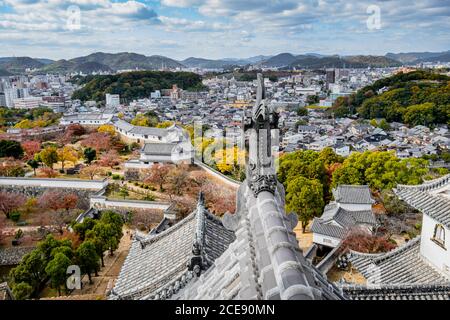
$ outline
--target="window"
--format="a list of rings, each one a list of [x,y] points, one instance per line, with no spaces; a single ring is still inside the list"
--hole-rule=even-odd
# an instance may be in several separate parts
[[[444,227],[440,224],[438,224],[435,226],[434,235],[432,239],[432,240],[441,246],[444,247],[445,243],[445,231]]]

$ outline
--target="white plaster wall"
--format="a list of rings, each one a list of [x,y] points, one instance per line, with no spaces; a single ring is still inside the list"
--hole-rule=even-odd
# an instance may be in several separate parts
[[[339,206],[344,209],[347,210],[352,211],[356,211],[371,210],[372,206],[371,204],[351,204],[339,203]]]
[[[96,197],[94,196],[90,198],[90,203],[92,207],[101,207],[106,208],[110,207],[112,208],[117,207],[128,208],[151,209],[156,209],[165,210],[171,207],[169,203],[158,202],[148,201],[128,200],[124,200],[108,199],[102,196]]]
[[[313,233],[313,242],[319,244],[324,245],[330,247],[335,247],[340,243],[341,239],[331,237],[323,235],[317,233]]]
[[[438,244],[431,240],[434,235],[434,231],[436,224],[440,224],[437,221],[425,214],[423,214],[420,251],[421,255],[425,259],[437,269],[446,275],[450,278],[450,230],[444,227],[445,229],[445,249],[438,245]]]
[[[85,189],[100,190],[107,186],[108,184],[107,180],[93,180],[71,179],[56,179],[34,178],[25,178],[19,177],[15,178],[11,177],[6,178],[4,177],[0,177],[0,185],[17,186],[33,186],[37,187],[58,188],[68,188]]]

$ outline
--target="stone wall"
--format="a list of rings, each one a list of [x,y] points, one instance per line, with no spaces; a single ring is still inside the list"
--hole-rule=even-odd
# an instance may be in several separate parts
[[[33,186],[28,186],[0,185],[0,191],[13,192],[20,193],[28,198],[33,197],[37,197],[41,196],[44,192],[48,190],[52,191],[61,192],[65,194],[76,194],[78,197],[78,207],[82,209],[88,209],[90,204],[89,197],[98,191],[94,190],[89,190],[66,188],[68,189],[57,188],[53,188]]]
[[[23,257],[34,249],[36,249],[33,247],[12,247],[8,248],[0,248],[0,265],[5,266],[10,266],[19,264]]]

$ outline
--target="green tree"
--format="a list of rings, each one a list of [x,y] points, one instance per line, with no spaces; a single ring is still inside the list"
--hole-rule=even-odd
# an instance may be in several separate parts
[[[104,242],[101,237],[100,238],[97,234],[99,231],[99,229],[95,230],[87,230],[85,234],[85,239],[89,241],[94,244],[97,255],[100,257],[101,261],[101,266],[104,267],[104,253],[107,249],[108,251],[107,243]]]
[[[297,115],[300,116],[306,116],[308,115],[308,111],[307,109],[303,107],[299,107],[297,110]]]
[[[39,162],[37,160],[33,159],[27,161],[27,165],[31,167],[33,169],[34,175],[35,177],[36,175],[36,170],[39,166]]]
[[[117,236],[117,231],[115,227],[111,224],[106,223],[102,222],[98,222],[100,223],[97,223],[93,230],[95,232],[95,236],[103,245],[103,246],[109,250],[111,256],[113,255],[114,251],[118,248],[119,240]]]
[[[10,276],[14,283],[16,284],[24,282],[31,286],[34,293],[38,290],[42,282],[46,278],[45,269],[46,262],[44,256],[40,250],[33,250],[22,258],[22,260],[17,267],[13,268],[10,272]]]
[[[77,262],[79,263],[82,272],[88,275],[89,281],[92,284],[91,273],[94,272],[96,276],[98,276],[99,264],[99,257],[96,250],[95,244],[91,241],[87,240],[80,245],[76,251]]]
[[[24,300],[29,299],[32,293],[33,293],[33,289],[28,283],[24,282],[17,283],[19,284],[14,285],[12,291],[15,299],[18,300]]]
[[[83,155],[84,153],[84,157],[87,163],[90,164],[95,158],[96,160],[96,150],[89,147],[85,149],[84,148]]]
[[[403,121],[407,124],[412,126],[421,125],[428,126],[434,123],[434,117],[433,113],[434,105],[433,103],[425,103],[423,104],[413,105],[408,107],[406,112],[403,117]]]
[[[52,170],[53,168],[53,164],[58,162],[58,159],[57,148],[53,146],[48,146],[42,150],[39,154],[39,156],[41,160],[46,166],[51,168]]]
[[[303,177],[298,177],[288,182],[286,201],[286,207],[287,211],[292,211],[296,213],[302,225],[303,232],[304,232],[308,223],[312,218],[321,214],[324,206],[323,193],[323,185],[316,179],[311,180]]]
[[[127,186],[122,186],[124,187],[121,187],[119,191],[119,195],[123,197],[125,199],[128,195],[129,197],[129,193],[127,188],[125,187]]]
[[[80,240],[84,241],[86,236],[86,234],[88,231],[93,229],[97,222],[98,221],[88,217],[84,219],[82,223],[78,223],[73,226],[73,230],[77,233],[80,239]]]
[[[381,119],[379,125],[378,123],[378,127],[385,131],[389,131],[391,129],[389,124],[385,119]]]
[[[377,123],[376,119],[371,119],[370,121],[370,125],[374,127],[378,127],[378,121]]]
[[[59,295],[61,295],[61,286],[66,283],[67,275],[67,269],[71,264],[71,260],[66,256],[62,253],[57,253],[53,259],[48,263],[45,269],[46,273],[49,277],[53,288],[57,289]]]
[[[0,140],[0,158],[5,157],[13,157],[17,159],[22,157],[24,153],[23,149],[20,143],[20,142],[13,140]]]

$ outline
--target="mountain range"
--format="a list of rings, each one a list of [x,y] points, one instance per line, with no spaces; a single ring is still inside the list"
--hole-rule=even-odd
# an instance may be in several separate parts
[[[361,55],[348,56],[330,55],[324,55],[313,53],[298,55],[287,53],[282,53],[272,56],[261,55],[247,58],[240,58],[208,59],[196,57],[192,57],[179,61],[160,55],[145,56],[140,54],[124,52],[115,54],[109,53],[97,52],[89,55],[67,60],[63,59],[55,61],[43,58],[17,57],[8,57],[0,58],[0,76],[7,76],[13,74],[23,74],[28,69],[34,69],[40,73],[67,73],[76,72],[91,73],[97,71],[110,71],[137,69],[144,70],[157,70],[163,68],[182,68],[229,69],[235,67],[249,66],[286,69],[315,69],[335,67],[340,68],[344,67],[355,68],[398,66],[408,64],[414,64],[424,62],[450,62],[450,51],[442,52],[426,52],[388,53],[383,56]]]

